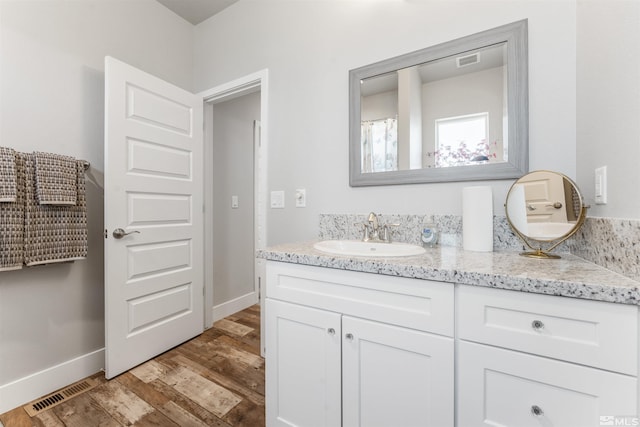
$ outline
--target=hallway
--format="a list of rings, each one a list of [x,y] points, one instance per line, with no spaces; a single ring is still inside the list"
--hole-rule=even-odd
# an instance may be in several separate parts
[[[0,416],[0,420],[5,427],[54,427],[129,426],[218,426],[222,427],[237,426],[257,427],[264,425],[264,360],[260,355],[260,307],[255,305],[219,321],[199,336],[109,381],[100,373],[90,378],[98,382],[97,386],[40,412],[31,418],[21,406]]]

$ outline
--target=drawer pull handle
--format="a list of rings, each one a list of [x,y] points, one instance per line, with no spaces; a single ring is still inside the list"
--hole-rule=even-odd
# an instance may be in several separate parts
[[[538,320],[534,320],[531,325],[534,330],[539,331],[543,329],[544,329],[544,324],[542,321]]]
[[[327,331],[329,335],[333,336],[334,334],[335,336],[335,329],[333,328],[329,328]]]
[[[531,408],[531,413],[536,416],[541,416],[544,414],[543,409],[536,405],[533,405]]]
[[[346,339],[350,341],[352,341],[354,338],[353,334],[349,333],[348,332],[345,336]]]

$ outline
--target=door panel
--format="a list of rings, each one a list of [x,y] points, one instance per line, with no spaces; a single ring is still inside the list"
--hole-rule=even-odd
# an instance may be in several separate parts
[[[140,87],[136,87],[133,82],[126,82],[127,100],[127,118],[133,121],[138,121],[142,123],[160,127],[167,130],[188,135],[192,135],[192,118],[193,110],[190,105],[184,105],[178,100],[173,100],[165,97],[162,92],[154,92],[153,89],[145,89]]]
[[[105,265],[106,375],[110,378],[171,348],[202,332],[203,320],[202,236],[203,232],[202,99],[194,95],[112,58],[105,58]],[[111,234],[116,227],[130,233],[118,240]]]
[[[177,149],[150,142],[133,139],[128,139],[129,159],[129,173],[153,175],[173,179],[178,178],[191,179],[191,165],[192,159],[191,152],[186,150]]]
[[[181,224],[188,225],[192,223],[193,219],[193,214],[192,210],[193,204],[192,196],[183,194],[164,194],[136,192],[128,192],[128,213],[127,226],[159,225]]]

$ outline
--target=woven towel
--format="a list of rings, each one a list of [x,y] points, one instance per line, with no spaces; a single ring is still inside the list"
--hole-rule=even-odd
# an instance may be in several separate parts
[[[16,153],[13,149],[5,147],[0,147],[0,202],[16,202],[17,193],[16,157]]]
[[[78,192],[77,181],[77,161],[72,157],[49,153],[35,152],[35,168],[36,198],[39,204],[44,205],[76,205]]]
[[[26,266],[83,259],[87,256],[87,216],[84,165],[81,161],[75,161],[77,193],[77,202],[75,206],[40,205],[36,199],[35,168],[35,154],[20,154],[24,157],[25,165],[25,229],[24,262]]]
[[[24,161],[18,154],[15,158],[16,186],[16,197],[14,202],[6,202],[0,203],[0,271],[13,270],[22,268],[23,262],[24,234],[24,192],[25,188],[24,183],[25,176],[24,171]]]

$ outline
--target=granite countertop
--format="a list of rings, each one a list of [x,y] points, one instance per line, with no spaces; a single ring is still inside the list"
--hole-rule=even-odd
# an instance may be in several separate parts
[[[495,288],[635,305],[640,305],[640,282],[631,279],[570,254],[562,254],[562,258],[557,260],[536,259],[519,256],[518,252],[477,252],[465,251],[457,247],[441,246],[426,249],[426,254],[402,257],[359,257],[328,254],[315,249],[312,242],[277,245],[258,251],[256,256],[267,260],[363,272]]]

